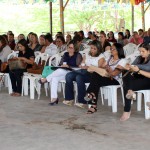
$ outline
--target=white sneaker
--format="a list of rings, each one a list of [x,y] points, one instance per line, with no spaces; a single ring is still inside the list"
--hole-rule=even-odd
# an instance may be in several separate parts
[[[63,104],[70,106],[74,105],[73,104],[73,100],[65,100],[64,99]]]

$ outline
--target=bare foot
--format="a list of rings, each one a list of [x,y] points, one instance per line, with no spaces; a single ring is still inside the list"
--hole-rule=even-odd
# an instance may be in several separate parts
[[[15,96],[15,92],[14,92],[9,95],[11,96]]]
[[[120,119],[120,121],[125,121],[129,119],[130,117],[131,112],[123,112],[123,114]]]
[[[18,97],[22,95],[20,93],[16,93],[15,92],[14,96]]]
[[[126,96],[127,99],[136,100],[136,95],[134,91],[130,90],[128,90],[128,92]]]

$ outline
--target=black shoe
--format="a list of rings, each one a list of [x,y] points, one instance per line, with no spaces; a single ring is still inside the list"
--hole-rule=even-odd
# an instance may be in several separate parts
[[[59,100],[58,97],[56,100],[48,104],[52,106],[55,104],[58,104]]]

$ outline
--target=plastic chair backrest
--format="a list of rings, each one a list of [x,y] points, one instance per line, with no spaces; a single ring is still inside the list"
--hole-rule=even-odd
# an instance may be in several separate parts
[[[46,61],[44,62],[46,63],[49,57],[49,55],[44,53],[41,53],[35,57],[35,63],[37,64],[41,61],[42,64],[42,61]]]
[[[135,50],[136,52],[137,48],[137,45],[136,45],[132,43],[129,43],[123,47],[124,53],[126,58],[128,55],[129,55],[133,54]]]
[[[34,53],[35,57],[40,54],[41,54],[41,52],[37,51],[35,52]]]
[[[53,66],[51,65],[55,66],[58,66],[60,62],[61,58],[62,57],[58,54],[54,54],[56,55],[51,56],[49,60],[49,66]]]
[[[10,53],[7,57],[7,61],[10,59],[14,57],[18,57],[18,54],[15,52]],[[19,52],[18,51],[18,53],[19,53]]]

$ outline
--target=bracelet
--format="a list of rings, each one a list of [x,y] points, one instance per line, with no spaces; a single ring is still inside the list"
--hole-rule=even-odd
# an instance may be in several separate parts
[[[140,68],[137,72],[139,75],[141,70],[140,71]]]

